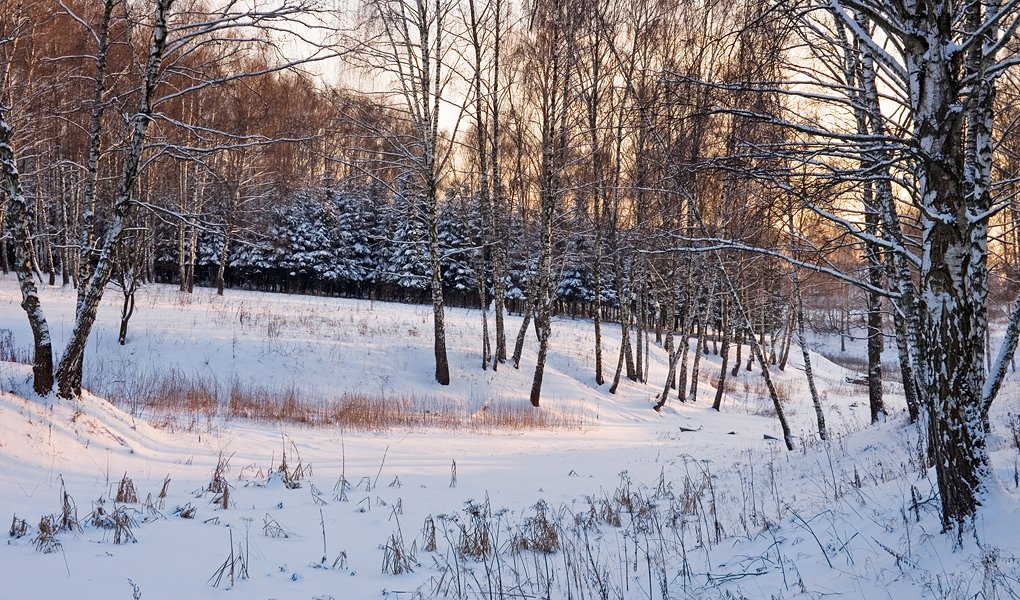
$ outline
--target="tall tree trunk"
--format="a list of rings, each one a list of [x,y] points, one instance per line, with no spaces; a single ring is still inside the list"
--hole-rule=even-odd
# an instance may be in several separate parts
[[[900,296],[893,304],[893,316],[900,370],[910,422],[917,422],[920,415],[919,373],[916,343],[918,336],[917,306],[913,278],[905,256],[906,240],[901,228],[888,167],[889,153],[881,148],[874,156],[874,170],[878,176],[874,178],[875,202],[880,217],[879,224],[884,238],[894,243],[897,250],[888,253],[886,257],[886,271],[893,288]],[[861,47],[861,84],[863,103],[867,110],[869,132],[878,138],[885,137],[885,128],[879,105],[879,95],[873,57],[865,45]]]
[[[504,10],[504,0],[494,0],[493,9],[492,71],[493,75],[490,85],[489,106],[492,132],[489,138],[491,150],[491,189],[490,200],[493,217],[491,224],[493,235],[492,264],[494,309],[495,313],[495,336],[496,340],[495,359],[498,363],[505,363],[507,359],[507,343],[505,319],[505,305],[506,277],[504,265],[504,237],[502,217],[503,203],[503,193],[500,149],[501,132],[500,83]]]
[[[869,403],[871,420],[873,424],[886,419],[886,411],[883,398],[882,381],[882,363],[883,337],[881,303],[881,298],[875,288],[881,288],[883,266],[877,248],[872,245],[868,250],[868,264],[869,282],[874,288],[868,292],[867,331],[867,342]],[[866,214],[869,230],[877,235],[877,215],[869,210]]]
[[[731,376],[735,377],[738,375],[741,363],[741,355],[743,336],[743,332],[738,330],[733,333],[733,341],[736,346],[736,353],[733,367],[731,371]]]
[[[70,273],[72,241],[71,228],[68,216],[68,206],[73,196],[67,181],[67,176],[61,168],[60,182],[61,186],[60,215],[61,220],[60,227],[62,235],[61,243],[63,247],[60,251],[61,279],[62,287],[66,287],[71,282],[71,273]]]
[[[671,390],[675,387],[676,375],[676,368],[680,355],[674,348],[674,336],[671,328],[666,331],[664,345],[668,355],[668,369],[666,379],[661,393],[653,409],[657,411],[661,410],[665,405]]]
[[[924,357],[922,378],[927,393],[929,452],[938,479],[944,529],[961,531],[973,519],[993,477],[989,461],[983,413],[985,374],[984,332],[986,327],[988,215],[992,205],[988,180],[991,170],[994,85],[984,72],[987,64],[983,51],[988,42],[980,40],[964,55],[964,73],[970,77],[967,111],[959,109],[965,86],[953,62],[932,55],[931,48],[944,48],[955,40],[952,21],[947,14],[916,16],[917,35],[904,48],[912,92],[914,131],[919,153],[916,172],[922,208],[920,214],[924,255],[920,274],[918,355]],[[969,31],[976,31],[981,21],[982,3],[971,3],[967,8]],[[939,10],[954,10],[941,4]]]
[[[92,270],[96,256],[95,243],[95,219],[98,171],[101,154],[101,141],[102,121],[106,106],[104,101],[105,83],[109,45],[109,32],[113,8],[117,0],[104,0],[103,16],[99,27],[92,103],[89,128],[89,144],[79,238],[79,261],[76,281],[78,289],[77,307],[80,308],[85,292],[85,284]]]
[[[495,239],[494,235],[496,216],[494,203],[490,197],[490,187],[489,180],[490,174],[488,162],[490,146],[487,140],[487,125],[485,115],[484,97],[482,91],[482,80],[484,53],[479,20],[474,0],[468,0],[470,22],[469,35],[474,54],[474,75],[472,80],[474,97],[476,148],[478,164],[480,207],[487,230],[494,238],[484,245],[491,248]],[[487,370],[490,351],[490,344],[488,328],[488,303],[486,294],[484,262],[484,249],[476,271],[482,323],[482,368]],[[499,359],[494,356],[494,369]],[[498,182],[494,181],[492,185],[499,186]]]
[[[199,231],[198,224],[194,222],[190,226],[189,249],[187,272],[187,281],[186,290],[188,294],[192,294],[194,289],[196,278],[197,259],[198,247],[198,235]],[[198,205],[194,214],[198,215]]]
[[[616,394],[621,383],[622,371],[624,366],[626,350],[627,347],[626,342],[627,328],[624,326],[624,337],[621,341],[617,364],[614,373],[614,378],[609,390],[609,394]]]
[[[740,302],[737,292],[723,265],[721,257],[716,254],[719,264],[720,276],[728,289],[730,299],[736,314],[748,330],[752,356],[757,360],[779,421],[787,449],[791,451],[795,449],[795,443],[791,429],[785,415],[785,410],[770,373],[763,347],[755,337],[751,318]]]
[[[789,310],[785,330],[783,345],[778,366],[781,371],[785,371],[791,349],[794,327],[795,329],[795,319],[794,310]]]
[[[686,400],[688,366],[691,329],[693,322],[688,316],[687,311],[694,311],[694,306],[689,302],[685,302],[686,307],[684,320],[681,323],[681,328],[679,336],[679,346],[677,350],[679,357],[680,365],[676,381],[674,387],[677,391],[677,397],[681,402]]]
[[[873,425],[885,418],[881,376],[882,328],[881,299],[877,291],[882,285],[883,266],[880,247],[877,242],[879,230],[879,209],[873,181],[867,180],[862,185],[862,199],[865,221],[865,237],[864,249],[869,283],[872,287],[867,293],[867,306],[866,329],[868,370],[867,375],[871,421]],[[867,92],[861,49],[857,48],[847,48],[846,71],[847,80],[855,83],[860,82],[854,109],[858,133],[865,136],[871,133],[866,102],[863,97]],[[870,173],[875,166],[873,153],[864,152],[859,160],[862,173]],[[859,26],[867,27],[867,23],[859,19]]]
[[[184,221],[180,221],[177,227],[177,261],[178,271],[179,291],[183,292],[187,291],[187,225]]]
[[[433,310],[435,374],[435,380],[441,385],[450,385],[451,379],[446,344],[445,316],[441,262],[441,251],[439,242],[438,211],[436,204],[435,189],[429,192],[429,205],[428,220],[431,278],[431,294]]]
[[[130,210],[132,197],[139,172],[139,166],[145,146],[145,135],[152,118],[152,102],[168,33],[168,16],[173,0],[157,0],[155,4],[155,15],[151,45],[142,83],[142,92],[138,110],[132,119],[132,132],[125,152],[122,171],[108,227],[94,267],[87,281],[83,282],[85,290],[80,299],[73,328],[56,372],[58,395],[63,398],[80,397],[84,350],[94,322],[100,301],[112,274],[113,265],[112,252],[121,239]]]
[[[635,369],[636,376],[635,381],[642,381],[643,370],[643,352],[644,336],[646,333],[645,323],[646,315],[646,307],[643,287],[639,282],[635,287],[632,282],[632,286],[637,288],[637,303],[635,335],[635,346],[636,350]]]
[[[479,259],[475,271],[477,274],[477,288],[479,297],[480,313],[482,329],[482,348],[481,357],[482,369],[486,371],[491,353],[491,347],[488,324],[488,301],[484,275],[484,256]],[[498,361],[495,356],[492,356],[493,362],[493,368],[495,371]]]
[[[225,270],[229,259],[230,243],[232,232],[229,226],[224,230],[224,238],[219,255],[219,261],[216,278],[216,285],[217,295],[223,296],[225,292]]]
[[[917,381],[913,364],[911,362],[912,351],[908,348],[912,343],[906,320],[897,310],[893,316],[893,320],[900,372],[900,379],[903,386],[905,399],[908,411],[908,417],[911,423],[916,423],[919,418],[921,409],[917,392]]]
[[[605,381],[603,370],[602,317],[602,290],[601,279],[602,275],[601,264],[602,257],[601,246],[602,240],[600,224],[596,224],[596,244],[594,261],[594,309],[593,307],[595,358],[595,381],[598,386],[604,385]],[[595,211],[599,215],[599,204],[597,199]],[[596,220],[600,219],[597,215]]]
[[[731,333],[731,329],[728,316],[729,309],[728,304],[724,299],[722,309],[722,323],[721,362],[721,366],[718,379],[717,378],[716,392],[712,408],[718,412],[721,408],[722,399],[725,393],[727,371]]]
[[[702,351],[702,346],[705,344],[704,339],[707,335],[707,324],[713,302],[714,304],[718,280],[718,275],[714,270],[713,273],[711,283],[707,286],[703,304],[701,308],[700,315],[697,321],[698,327],[698,337],[696,341],[694,357],[691,373],[690,390],[688,396],[687,401],[692,402],[696,402],[699,382],[699,377],[700,363],[702,355],[708,353]]]
[[[664,309],[668,317],[668,321],[665,325],[665,336],[663,344],[668,356],[667,374],[663,389],[653,409],[659,411],[664,407],[671,390],[676,388],[676,369],[680,356],[676,347],[675,330],[675,317],[677,309],[677,289],[670,289],[670,298]],[[676,269],[674,264],[674,274]]]
[[[37,202],[37,218],[39,225],[40,234],[46,259],[46,268],[48,279],[48,285],[51,287],[55,286],[56,280],[56,267],[53,246],[53,233],[49,224],[49,211],[44,207],[40,197]]]
[[[53,389],[53,361],[52,344],[48,324],[41,306],[31,264],[31,225],[29,219],[27,202],[22,190],[13,143],[13,127],[8,123],[5,108],[0,105],[0,165],[4,178],[4,191],[8,201],[5,220],[13,242],[14,266],[22,296],[21,306],[25,310],[33,336],[34,343],[33,362],[33,388],[38,395],[47,395]]]
[[[522,316],[524,317],[520,322],[520,330],[517,331],[517,337],[514,342],[512,363],[514,368],[520,368],[520,358],[524,351],[524,340],[527,336],[527,329],[531,322],[531,316],[534,311],[534,286],[529,278],[524,288],[524,298],[522,301]]]
[[[549,165],[542,192],[540,228],[540,252],[538,264],[538,275],[535,292],[536,302],[536,314],[535,323],[539,340],[538,356],[530,394],[530,401],[533,406],[539,406],[543,379],[551,332],[551,312],[553,300],[551,287],[553,224],[555,200],[552,165]]]
[[[819,394],[815,382],[805,331],[803,299],[797,274],[795,270],[792,275],[796,304],[794,309],[798,342],[801,349],[804,366],[804,370],[816,416],[819,438],[824,441],[828,439],[825,417]]]
[[[119,345],[125,345],[129,321],[133,314],[135,307],[135,293],[137,289],[137,284],[133,281],[129,281],[126,279],[124,288],[122,309],[118,340]]]

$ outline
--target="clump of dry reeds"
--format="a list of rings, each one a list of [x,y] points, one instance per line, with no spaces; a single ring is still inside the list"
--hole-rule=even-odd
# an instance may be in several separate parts
[[[225,475],[229,470],[229,461],[233,455],[225,457],[220,453],[210,481],[205,490],[215,495],[213,503],[227,510],[230,506],[230,487]]]
[[[406,547],[400,526],[397,520],[397,530],[392,533],[383,547],[383,556],[382,573],[397,575],[413,572],[413,568],[417,566],[416,548],[413,542],[410,548]]]
[[[115,500],[118,503],[138,503],[138,496],[132,479],[127,476],[126,472],[118,486],[117,492]]]
[[[544,500],[540,500],[533,507],[534,514],[526,519],[521,528],[513,537],[511,541],[511,548],[516,553],[530,551],[548,554],[557,552],[560,547],[560,537],[556,526],[549,517],[549,506]]]
[[[16,539],[23,537],[28,534],[28,524],[26,520],[18,518],[16,514],[12,518],[12,523],[9,530],[9,537]]]
[[[45,553],[51,553],[61,549],[62,546],[56,535],[58,529],[55,518],[51,515],[45,515],[40,520],[38,527],[38,533],[34,541],[35,546],[38,551]]]

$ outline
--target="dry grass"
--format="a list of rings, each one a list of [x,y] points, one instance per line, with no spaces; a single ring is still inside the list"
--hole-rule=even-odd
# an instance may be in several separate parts
[[[310,396],[293,387],[278,389],[235,381],[225,386],[208,376],[190,377],[173,368],[165,373],[143,374],[94,391],[135,416],[145,418],[158,427],[173,429],[193,429],[210,423],[215,419],[241,419],[257,423],[285,423],[319,427],[336,427],[342,429],[376,431],[394,428],[425,428],[474,431],[556,429],[578,429],[582,427],[581,415],[566,415],[504,400],[491,400],[478,410],[470,411],[458,402],[430,397],[391,394],[347,393],[336,399],[325,399]]]
[[[0,361],[28,364],[31,364],[31,353],[25,348],[19,347],[15,344],[13,334],[10,329],[0,328]]]
[[[862,377],[866,377],[869,365],[867,357],[842,353],[825,352],[820,355],[836,365],[857,373]],[[882,362],[882,379],[895,382],[900,381],[899,364],[896,362]]]
[[[775,405],[763,380],[757,380],[753,385],[745,381],[744,386],[744,402],[749,413],[759,416],[771,418],[777,417]],[[788,382],[773,382],[778,398],[788,416],[795,413],[794,407],[790,405],[791,394]]]

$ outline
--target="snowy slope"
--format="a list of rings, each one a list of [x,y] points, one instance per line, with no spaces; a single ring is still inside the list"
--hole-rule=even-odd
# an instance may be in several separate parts
[[[1018,597],[1020,518],[1014,474],[1019,456],[1007,425],[1020,397],[1013,374],[994,412],[993,462],[1002,479],[975,535],[958,545],[940,532],[931,476],[917,472],[917,431],[905,425],[895,381],[887,384],[894,417],[878,427],[868,427],[865,389],[845,383],[846,371],[814,355],[834,442],[814,443],[813,413],[795,351],[785,373],[774,370],[803,447],[792,453],[763,435],[779,436],[756,369],[732,380],[721,414],[709,409],[719,357],[703,357],[700,401],[655,413],[648,408],[665,377],[665,353],[653,346],[649,386],[626,382],[616,397],[594,384],[591,322],[557,320],[542,409],[567,416],[575,426],[544,430],[396,429],[370,432],[214,419],[193,427],[153,428],[141,408],[126,401],[118,408],[88,394],[79,404],[28,398],[28,367],[0,363],[0,518],[25,518],[31,531],[0,548],[0,598],[131,598],[133,580],[142,598],[214,598],[237,593],[246,598],[569,598],[822,597],[879,598]],[[177,372],[227,386],[236,381],[277,389],[297,388],[305,399],[325,399],[351,392],[444,399],[476,410],[495,400],[525,407],[534,353],[526,351],[520,372],[505,366],[495,373],[479,369],[479,312],[451,309],[449,337],[454,384],[445,389],[431,382],[429,307],[233,292],[221,299],[203,289],[188,298],[165,286],[144,289],[126,347],[116,346],[116,294],[105,303],[86,360],[92,387]],[[124,505],[138,543],[113,544],[114,532],[87,523],[99,497],[109,511],[125,472],[138,490],[139,502]],[[63,486],[74,501],[83,529],[58,533],[59,550],[40,554],[33,543],[41,516],[61,512]],[[20,347],[30,340],[12,279],[0,280],[0,327],[11,329]],[[60,347],[73,310],[73,291],[43,289],[43,301]],[[229,457],[227,510],[213,503],[219,494],[206,491],[219,459]],[[407,551],[412,572],[396,575],[382,571],[395,546]],[[559,546],[552,555],[522,548],[553,530]],[[460,554],[485,533],[495,549],[483,557]],[[609,325],[605,354],[614,365],[620,331]],[[301,487],[289,488],[279,472],[285,451],[288,471]],[[234,553],[234,584],[226,569],[217,587],[214,577]],[[429,517],[436,528],[436,551],[427,551]],[[197,510],[190,520],[174,514],[190,506]],[[534,508],[542,500],[550,531]],[[507,329],[515,334],[520,320],[510,317]],[[166,476],[168,496],[157,498]],[[504,594],[489,591],[500,580]]]

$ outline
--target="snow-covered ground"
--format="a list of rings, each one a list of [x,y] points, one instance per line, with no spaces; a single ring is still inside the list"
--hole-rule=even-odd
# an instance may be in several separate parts
[[[1013,373],[993,411],[992,457],[1002,485],[993,490],[975,533],[961,543],[940,533],[932,475],[919,473],[917,431],[906,425],[899,387],[891,377],[886,386],[892,418],[870,428],[865,388],[845,383],[848,372],[817,355],[813,357],[834,442],[816,444],[814,418],[797,350],[785,372],[773,369],[801,447],[792,453],[764,436],[781,437],[757,369],[731,378],[721,413],[710,410],[719,358],[705,355],[698,403],[670,403],[661,414],[648,409],[665,378],[665,351],[652,345],[649,386],[625,381],[616,396],[594,384],[592,323],[557,319],[541,408],[567,425],[548,429],[402,428],[372,431],[215,419],[157,428],[131,395],[171,372],[222,391],[234,385],[296,391],[304,401],[329,401],[355,392],[385,401],[406,396],[462,406],[468,419],[495,404],[526,409],[535,357],[532,332],[519,371],[504,365],[496,372],[480,370],[480,312],[455,309],[448,311],[452,386],[432,383],[430,307],[229,291],[224,299],[203,288],[190,297],[162,285],[142,289],[126,346],[117,345],[118,297],[110,290],[86,356],[87,385],[123,399],[117,407],[89,394],[79,403],[27,398],[29,368],[0,362],[0,518],[25,520],[29,531],[0,548],[0,599],[55,598],[368,598],[820,598],[1015,598],[1020,596],[1020,504],[1017,500],[1018,454],[1010,427],[1020,396]],[[13,278],[0,278],[0,323],[24,352],[31,340]],[[74,290],[45,288],[42,299],[59,349],[72,320]],[[65,489],[82,528],[58,532],[53,553],[37,552],[40,518],[62,513]],[[96,526],[91,516],[102,498],[103,511],[130,516],[135,543],[114,544],[116,530]],[[226,460],[227,499],[208,489],[219,461]],[[138,503],[116,503],[118,485],[126,473],[137,491]],[[615,366],[620,329],[607,325],[606,368]],[[514,336],[521,320],[509,317],[508,332]]]

